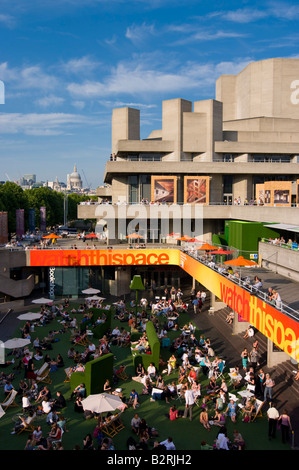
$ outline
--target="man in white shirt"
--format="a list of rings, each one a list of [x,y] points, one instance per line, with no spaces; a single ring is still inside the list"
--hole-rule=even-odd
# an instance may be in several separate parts
[[[192,390],[188,388],[185,392],[185,408],[183,417],[186,418],[187,418],[189,412],[189,418],[191,422],[192,420],[192,412],[195,401],[195,397],[193,392]]]
[[[270,406],[268,410],[267,409],[268,425],[268,434],[269,440],[270,440],[276,436],[276,432],[277,422],[279,418],[279,413],[277,409],[270,403]]]
[[[119,336],[121,334],[118,326],[116,326],[113,330],[111,334],[112,338],[114,336]]]
[[[176,448],[171,437],[167,437],[169,438],[165,440],[161,442],[160,441],[160,445],[164,445],[167,451],[168,450],[176,450]]]

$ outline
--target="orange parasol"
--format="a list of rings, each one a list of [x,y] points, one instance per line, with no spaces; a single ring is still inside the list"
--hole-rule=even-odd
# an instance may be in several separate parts
[[[240,268],[240,279],[241,277],[241,266],[248,266],[246,267],[256,266],[259,264],[251,260],[246,259],[242,256],[239,256],[238,258],[230,260],[224,262],[224,264],[234,266],[239,266]]]
[[[97,234],[96,234],[92,232],[92,233],[85,235],[85,238],[97,238]]]
[[[255,266],[259,263],[257,263],[251,260],[246,259],[242,256],[239,256],[238,258],[231,260],[225,261],[224,264],[235,266]]]
[[[187,236],[181,236],[183,237],[176,238],[176,240],[183,241],[189,241],[191,237]]]
[[[207,243],[203,244],[201,247],[197,247],[198,250],[217,250],[217,247],[214,246]]]
[[[43,236],[43,238],[48,239],[50,239],[61,238],[61,237],[53,233],[48,234],[50,235]]]
[[[128,235],[127,234],[126,238],[144,238],[143,236],[137,233],[132,233],[134,234]]]
[[[222,255],[226,255],[234,253],[234,251],[219,249],[220,250],[216,250],[209,253],[211,254]]]

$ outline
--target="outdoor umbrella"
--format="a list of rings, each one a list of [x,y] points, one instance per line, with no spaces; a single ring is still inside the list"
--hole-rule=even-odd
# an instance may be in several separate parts
[[[37,304],[48,304],[53,302],[53,300],[45,298],[38,298],[40,299],[36,299],[32,301],[32,303]]]
[[[98,289],[92,288],[88,288],[82,291],[83,294],[90,294],[90,295],[99,293],[102,292]]]
[[[23,314],[22,314],[16,318],[20,319],[18,320],[36,320],[40,318],[41,316],[41,314],[39,313],[28,312]]]
[[[212,250],[216,250],[217,248],[218,247],[208,244],[210,243],[206,243],[201,246],[196,248],[199,250],[205,250],[207,251]]]
[[[234,253],[235,252],[231,250],[227,250],[219,249],[220,250],[216,250],[209,253],[211,254],[222,255],[226,255]]]
[[[21,338],[13,338],[3,343],[3,346],[8,349],[14,349],[21,348],[29,344],[30,344],[31,341],[29,339]]]
[[[243,266],[252,267],[250,266],[255,266],[259,265],[255,262],[251,260],[246,259],[242,256],[238,256],[240,257],[231,260],[225,261],[224,264],[232,266],[235,266],[240,267],[240,278],[241,276],[241,267]]]
[[[257,263],[251,260],[245,259],[244,257],[240,256],[238,258],[226,261],[223,263],[225,264],[233,266],[240,266],[238,267],[245,266],[256,266],[257,264]]]
[[[221,255],[221,266],[222,264],[223,255],[226,255],[234,253],[234,251],[230,250],[223,250],[222,248],[214,251],[210,251],[210,254]]]
[[[61,238],[61,237],[53,233],[51,233],[45,236],[42,237],[45,239],[54,239]]]
[[[122,407],[123,403],[119,396],[115,395],[106,394],[105,392],[100,394],[94,394],[90,395],[82,401],[83,409],[91,411],[99,414],[116,410],[116,409]]]
[[[100,300],[105,300],[105,298],[97,296],[98,295],[93,295],[95,296],[87,297],[86,300],[90,301],[97,300],[102,301]]]
[[[126,238],[137,238],[135,239],[140,238],[144,238],[143,236],[137,233],[132,233],[134,234],[128,235],[127,234]]]
[[[97,235],[98,234],[93,233],[89,233],[91,234],[85,235],[85,238],[98,238]]]

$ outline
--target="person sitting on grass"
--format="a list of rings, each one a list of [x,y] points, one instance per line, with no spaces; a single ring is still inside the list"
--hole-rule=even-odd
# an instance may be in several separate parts
[[[128,404],[133,406],[134,409],[140,405],[138,399],[139,401],[139,396],[135,389],[132,389],[129,399]]]

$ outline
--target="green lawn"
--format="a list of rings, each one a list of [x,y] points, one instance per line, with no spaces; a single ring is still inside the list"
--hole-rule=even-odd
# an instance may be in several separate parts
[[[200,407],[194,407],[193,422],[181,418],[174,422],[169,421],[166,416],[170,406],[163,401],[150,402],[150,397],[146,395],[141,395],[142,385],[130,379],[117,385],[124,390],[124,395],[128,397],[132,388],[136,389],[140,396],[141,405],[137,411],[140,417],[145,419],[150,426],[156,428],[159,432],[159,440],[163,440],[171,435],[178,450],[198,450],[203,440],[212,445],[219,430],[215,425],[210,431],[205,430],[199,422]],[[243,423],[239,415],[235,425],[227,418],[228,437],[233,438],[233,430],[237,428],[245,440],[247,450],[290,450],[290,446],[282,444],[279,431],[275,440],[269,441],[267,435],[267,418],[263,416],[252,423]],[[88,432],[92,434],[96,423],[96,420],[84,420],[81,414],[74,412],[72,401],[67,401],[67,407],[62,411],[67,420],[67,427],[69,432],[63,434],[63,448],[71,451],[76,444],[82,448],[82,440]],[[13,427],[12,417],[22,410],[20,408],[9,408],[0,420],[0,450],[20,450],[24,448],[28,435],[28,431],[18,435],[10,435]],[[123,414],[124,429],[113,439],[116,450],[127,450],[126,442],[129,436],[134,436],[130,429],[130,421],[136,410],[129,407]],[[65,373],[64,368],[50,374],[53,383],[49,386],[53,397],[59,389],[68,400],[71,392],[69,383],[64,383]],[[67,358],[67,352],[70,346],[70,333],[58,334],[59,341],[53,344],[53,350],[49,351],[50,356],[56,358],[59,352],[64,357],[66,367],[74,363]],[[127,373],[133,376],[134,372],[130,349],[111,346],[112,351],[115,356],[115,367],[121,364],[125,364]],[[44,327],[37,327],[32,335],[32,340],[37,336],[42,339],[49,330],[58,330],[62,327],[59,322],[55,320],[51,324]],[[44,416],[39,419],[45,436],[49,430]],[[17,388],[20,380],[23,376],[23,371],[19,371],[14,378],[13,385]],[[169,376],[165,375],[164,378],[166,383],[177,379],[177,371]],[[166,361],[170,356],[169,350],[164,348],[161,352],[162,358]],[[190,320],[187,314],[181,314],[180,319],[180,326]],[[207,379],[200,373],[200,381],[203,392]],[[183,410],[184,404],[177,400],[175,402],[178,408]],[[169,335],[173,338],[177,333],[171,331]],[[1,369],[7,373],[12,369],[11,368]],[[1,402],[4,398],[3,390],[1,391]],[[78,350],[83,351],[83,347],[77,346]],[[112,325],[116,324],[117,320],[112,320]],[[20,335],[18,330],[14,336]],[[121,322],[120,326],[127,325]],[[19,404],[22,398],[18,398]],[[78,320],[81,315],[77,314]],[[201,334],[198,330],[196,335]],[[37,369],[40,364],[36,364]]]

